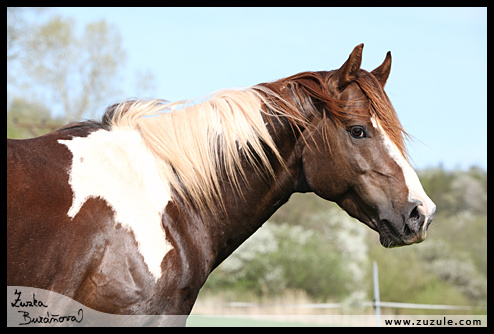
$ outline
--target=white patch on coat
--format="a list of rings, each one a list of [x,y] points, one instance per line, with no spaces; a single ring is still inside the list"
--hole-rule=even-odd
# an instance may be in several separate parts
[[[424,190],[416,173],[410,165],[396,145],[391,140],[377,120],[373,117],[371,117],[371,121],[375,129],[376,129],[380,132],[384,142],[384,145],[389,154],[401,168],[404,175],[405,181],[409,191],[408,198],[409,202],[418,201],[422,202],[422,204],[419,208],[428,219],[435,211],[436,206],[427,195]]]
[[[101,130],[96,131],[85,137],[75,137],[70,140],[57,140],[61,144],[66,145],[73,155],[69,181],[73,192],[72,204],[67,214],[71,218],[75,217],[85,202],[90,198],[102,198],[113,208],[115,214],[114,219],[125,228],[133,232],[137,242],[139,251],[155,281],[161,277],[161,263],[164,257],[173,247],[166,239],[166,235],[162,225],[162,214],[171,197],[167,185],[163,184],[155,165],[154,158],[145,146],[139,133],[133,130],[124,128],[118,128],[111,131]]]

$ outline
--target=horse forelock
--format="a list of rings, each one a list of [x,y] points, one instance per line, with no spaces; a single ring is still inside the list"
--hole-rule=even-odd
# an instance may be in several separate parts
[[[409,159],[405,141],[409,136],[403,128],[400,122],[393,106],[387,95],[382,87],[376,79],[367,73],[358,77],[356,81],[359,86],[368,99],[370,104],[370,116],[377,118],[377,119],[389,138],[396,146],[407,161]]]

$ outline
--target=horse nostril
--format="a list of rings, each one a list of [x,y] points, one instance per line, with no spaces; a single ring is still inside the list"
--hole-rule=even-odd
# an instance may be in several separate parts
[[[423,226],[424,222],[425,224],[426,217],[423,212],[423,208],[420,203],[415,203],[415,204],[409,214],[408,219],[408,220],[405,225],[408,229],[404,229],[405,235],[407,231],[408,232],[418,233]]]
[[[419,211],[418,206],[416,206],[411,212],[409,218],[414,221],[418,220],[419,218],[420,220],[420,215],[421,215]]]

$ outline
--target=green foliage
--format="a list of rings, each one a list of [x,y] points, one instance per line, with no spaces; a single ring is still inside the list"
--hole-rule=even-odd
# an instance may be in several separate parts
[[[251,292],[258,296],[272,296],[282,294],[286,289],[293,290],[301,290],[314,299],[322,301],[331,298],[344,298],[355,290],[355,286],[360,284],[364,276],[362,268],[366,268],[366,246],[359,253],[352,252],[353,245],[358,244],[363,245],[365,235],[358,231],[345,229],[341,226],[349,226],[344,222],[350,219],[343,213],[335,212],[333,216],[333,228],[319,233],[315,230],[305,229],[301,226],[291,226],[287,224],[276,224],[268,222],[248,240],[222,264],[215,271],[208,281],[205,289],[237,289]],[[347,261],[357,263],[358,266],[348,265]]]
[[[8,106],[7,113],[7,138],[20,139],[28,138],[42,135],[50,132],[64,125],[64,121],[58,118],[53,118],[48,108],[47,108],[41,103],[29,102],[21,98],[14,98]]]
[[[390,250],[386,250],[378,245],[374,245],[370,251],[370,256],[377,261],[379,270],[380,297],[382,301],[418,303],[427,304],[470,305],[469,300],[453,285],[448,281],[443,279],[433,270],[433,266],[427,262],[427,258],[424,252],[417,247],[409,247]],[[372,287],[369,283],[368,288],[368,295],[372,297]],[[419,246],[424,246],[432,244],[429,240]],[[405,314],[409,314],[410,310],[397,311]]]
[[[452,214],[464,211],[468,211],[474,214],[487,214],[487,173],[478,167],[472,167],[467,171],[448,171],[441,168],[432,168],[421,171],[419,174],[424,189],[437,206],[437,210]]]

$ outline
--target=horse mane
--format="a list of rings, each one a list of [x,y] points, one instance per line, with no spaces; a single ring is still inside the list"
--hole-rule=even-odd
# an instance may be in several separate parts
[[[221,206],[221,184],[226,181],[232,184],[237,191],[241,193],[240,183],[242,179],[248,184],[243,165],[244,161],[253,166],[259,175],[268,175],[275,180],[275,174],[266,151],[272,151],[283,166],[284,162],[267,128],[263,114],[267,113],[263,106],[270,103],[268,95],[273,98],[276,94],[265,87],[252,87],[242,90],[228,90],[217,92],[201,103],[191,105],[191,101],[170,103],[163,100],[130,100],[110,106],[103,117],[103,124],[110,127],[127,127],[139,131],[147,147],[153,154],[163,181],[185,201],[202,209]],[[290,116],[295,123],[303,122],[301,115],[295,122],[295,114]],[[279,108],[273,106],[273,110],[281,112]],[[282,97],[277,97],[276,101],[282,101]]]
[[[268,180],[277,180],[266,151],[270,151],[281,164],[285,164],[266,126],[276,118],[296,132],[301,132],[303,128],[310,126],[309,115],[318,113],[322,104],[326,114],[337,126],[342,126],[345,120],[356,115],[343,108],[343,103],[331,97],[329,84],[329,78],[332,72],[303,72],[290,77],[269,83],[261,84],[244,89],[219,91],[200,103],[192,104],[193,100],[170,103],[159,99],[148,100],[144,99],[128,100],[108,107],[103,117],[102,126],[109,129],[116,127],[125,127],[137,130],[148,148],[153,154],[163,181],[187,203],[195,205],[201,210],[222,207],[221,192],[221,184],[228,181],[241,194],[241,180],[248,185],[243,164],[245,160],[261,176]],[[374,93],[374,83],[363,79],[358,83],[370,100],[375,113],[386,130],[396,124],[397,118],[383,90],[384,96]],[[400,150],[404,150],[401,126],[398,121],[399,129],[388,132],[392,140],[396,142]]]

